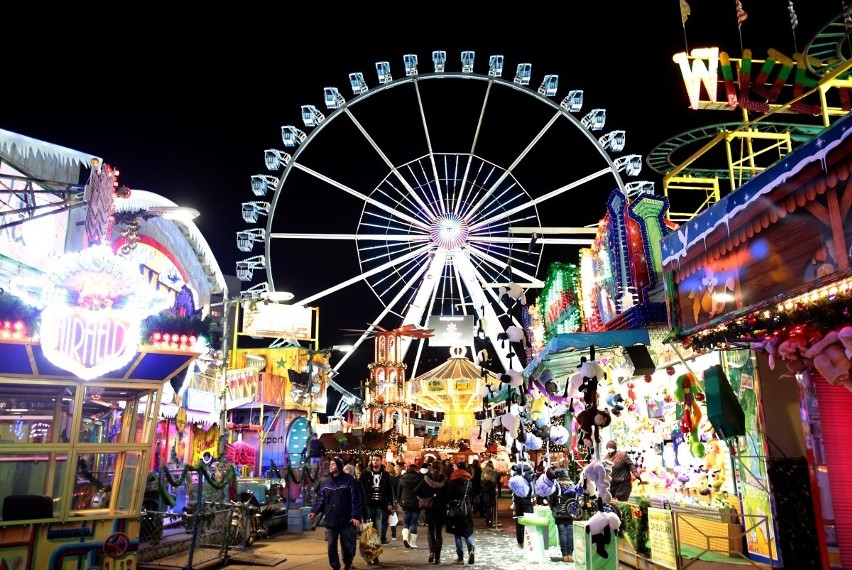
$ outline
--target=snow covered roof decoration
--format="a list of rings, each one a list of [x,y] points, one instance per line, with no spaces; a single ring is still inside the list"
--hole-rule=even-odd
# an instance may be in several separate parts
[[[6,130],[0,129],[0,154],[12,154],[16,151],[22,156],[47,159],[59,162],[64,165],[75,164],[88,168],[92,167],[99,168],[103,163],[103,158],[91,154],[74,150],[51,143],[46,142]]]
[[[753,178],[697,216],[684,223],[676,230],[664,238],[661,244],[662,263],[665,270],[673,265],[675,270],[679,268],[681,259],[690,257],[689,253],[696,245],[703,248],[704,240],[719,227],[727,226],[741,212],[783,184],[810,165],[818,161],[825,170],[827,156],[834,148],[843,143],[852,132],[852,114],[845,116],[816,137],[776,163],[759,176]]]

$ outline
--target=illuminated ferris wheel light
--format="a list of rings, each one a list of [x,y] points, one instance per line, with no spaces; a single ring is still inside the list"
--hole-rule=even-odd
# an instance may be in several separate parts
[[[469,234],[469,230],[468,226],[458,215],[452,214],[445,214],[435,220],[432,225],[430,232],[432,240],[437,247],[450,250],[454,249],[458,249],[465,245]]]

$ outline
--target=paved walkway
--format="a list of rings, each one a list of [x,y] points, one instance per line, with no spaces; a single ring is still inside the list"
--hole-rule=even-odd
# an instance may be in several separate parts
[[[190,568],[187,551],[155,561],[139,564],[139,570],[210,570],[227,568],[227,570],[329,570],[324,528],[320,527],[315,530],[294,531],[280,530],[267,539],[258,541],[246,550],[232,550],[228,560],[224,564],[218,548],[200,548],[196,550]],[[573,570],[575,564],[562,562],[559,546],[549,547],[542,563],[526,560],[524,550],[517,545],[515,521],[511,518],[511,497],[501,497],[498,501],[497,528],[486,528],[484,517],[474,516],[475,565],[457,565],[453,536],[445,533],[440,567],[445,567],[510,570],[529,570],[532,565],[538,570]],[[352,567],[362,570],[378,570],[427,568],[437,568],[428,562],[429,551],[425,534],[426,526],[421,526],[416,549],[405,548],[402,542],[401,525],[397,529],[398,539],[383,547],[380,566],[368,565],[358,551]],[[632,568],[619,564],[620,569]],[[465,563],[468,556],[465,548]]]
[[[257,542],[244,554],[258,558],[254,563],[241,562],[239,553],[227,565],[228,570],[264,570],[262,568],[312,570],[326,570],[330,568],[327,560],[325,534],[321,526],[315,531],[308,530],[301,532],[282,531],[265,540]],[[483,518],[475,515],[475,566],[463,565],[468,568],[512,570],[529,570],[531,562],[524,560],[524,551],[517,546],[514,521],[511,516],[511,498],[505,497],[498,500],[497,529],[488,529]],[[429,552],[425,534],[425,527],[421,527],[416,549],[405,548],[401,541],[401,526],[397,528],[398,539],[385,546],[380,558],[381,566],[368,566],[358,552],[354,561],[354,567],[363,570],[427,568],[437,567],[428,563]],[[559,547],[555,546],[548,550],[545,563],[535,565],[539,569],[573,570],[574,564],[562,562]],[[456,557],[453,536],[445,533],[440,567],[455,566]]]

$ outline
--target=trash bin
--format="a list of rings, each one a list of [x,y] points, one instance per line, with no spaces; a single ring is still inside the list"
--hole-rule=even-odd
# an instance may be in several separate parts
[[[310,507],[301,507],[300,509],[302,513],[303,519],[303,530],[309,530],[312,528],[313,522],[308,516],[313,508]]]
[[[301,508],[291,508],[288,510],[287,527],[288,532],[296,532],[300,533],[304,531],[304,517]]]

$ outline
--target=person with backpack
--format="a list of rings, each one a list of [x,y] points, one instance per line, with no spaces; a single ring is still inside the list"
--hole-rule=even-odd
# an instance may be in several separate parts
[[[568,469],[560,468],[555,471],[556,479],[552,494],[547,497],[548,504],[552,511],[556,523],[559,544],[563,562],[573,562],[573,526],[574,520],[568,513],[568,505],[575,497],[575,487],[568,477]]]
[[[487,461],[485,465],[482,469],[480,499],[481,514],[486,520],[487,527],[494,527],[497,495],[497,481],[498,475],[493,467],[493,461]]]
[[[533,485],[536,476],[532,466],[522,461],[515,464],[512,469],[514,474],[509,480],[509,487],[513,494],[513,516],[516,520],[528,513],[533,513],[533,506],[534,494]],[[523,549],[524,541],[524,525],[520,524],[516,524],[516,539],[519,547]]]

